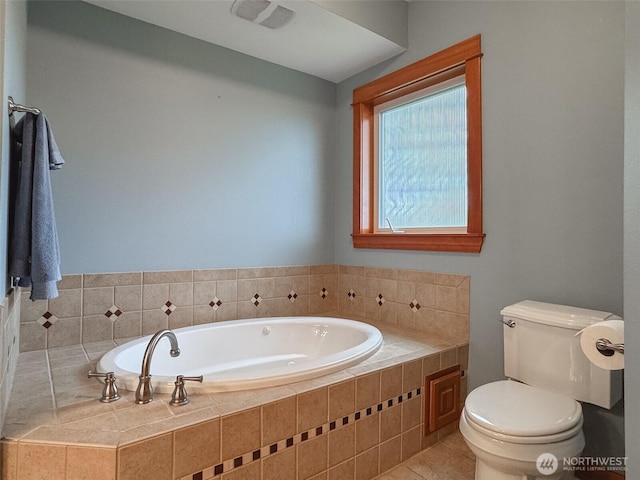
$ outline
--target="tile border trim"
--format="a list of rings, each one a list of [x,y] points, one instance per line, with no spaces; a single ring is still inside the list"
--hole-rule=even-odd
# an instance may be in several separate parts
[[[228,459],[218,464],[179,478],[179,480],[199,480],[218,477],[240,467],[245,466],[253,462],[283,451],[310,439],[321,436],[362,419],[402,403],[407,400],[420,396],[422,392],[422,387],[415,389],[397,396],[392,397],[383,401],[345,416],[336,419],[305,431],[262,447],[234,458]]]

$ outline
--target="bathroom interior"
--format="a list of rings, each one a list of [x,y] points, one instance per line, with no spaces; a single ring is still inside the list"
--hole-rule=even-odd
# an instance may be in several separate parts
[[[180,32],[191,18],[179,15],[200,2],[157,2],[156,9],[168,8],[175,21],[169,28],[158,11],[143,20],[117,12],[119,3],[143,8],[146,2],[1,0],[2,96],[42,110],[50,121],[66,165],[51,174],[63,278],[57,299],[32,302],[5,277],[0,280],[5,296],[0,307],[0,418],[5,422],[1,478],[86,478],[92,466],[71,469],[89,450],[107,478],[223,478],[289,478],[266,458],[221,476],[212,469],[235,455],[221,455],[201,468],[179,470],[177,460],[162,472],[119,469],[130,456],[163,466],[163,455],[189,457],[188,434],[225,430],[224,416],[212,420],[192,405],[174,415],[164,401],[130,407],[131,419],[117,416],[132,395],[111,404],[109,414],[123,422],[162,410],[168,417],[163,430],[139,428],[120,452],[105,427],[97,437],[72,438],[71,429],[56,429],[64,415],[77,421],[98,411],[99,382],[70,385],[95,398],[79,411],[59,411],[55,420],[16,445],[5,438],[13,428],[7,418],[20,387],[20,358],[48,358],[50,368],[75,370],[78,351],[97,361],[108,343],[155,333],[158,329],[263,316],[329,314],[379,323],[410,345],[425,335],[448,336],[448,340],[410,353],[385,370],[353,370],[333,382],[306,385],[213,400],[206,409],[233,412],[251,427],[252,415],[280,415],[262,404],[290,407],[289,402],[314,401],[312,388],[321,387],[340,404],[340,388],[376,375],[383,391],[387,372],[409,379],[398,390],[407,406],[422,382],[412,382],[417,364],[424,375],[437,356],[438,368],[461,363],[464,393],[504,378],[502,309],[525,299],[610,312],[625,319],[625,343],[638,344],[640,305],[640,93],[640,3],[635,1],[560,1],[286,0],[279,3],[304,12],[321,12],[342,29],[306,31],[314,49],[287,54],[298,43],[282,30],[269,30],[230,16],[225,22],[244,32],[255,27],[264,44],[255,46],[249,33],[246,53]],[[353,89],[480,33],[482,40],[483,245],[479,254],[354,248],[351,237],[353,213]],[[583,403],[585,456],[626,458],[626,478],[640,478],[640,410],[640,377],[633,347],[625,355],[624,398],[609,409]],[[423,419],[398,432],[398,443],[358,451],[363,465],[377,463],[375,472],[359,470],[358,458],[330,461],[321,471],[301,462],[304,443],[296,444],[298,478],[372,478],[439,440],[422,432]],[[2,141],[0,249],[7,250],[11,122],[5,112],[0,118]],[[442,292],[431,318],[402,305],[401,285]],[[379,42],[388,50],[366,48],[366,56],[343,44],[346,40]],[[214,310],[210,296],[198,295],[198,287],[208,287],[223,302]],[[146,299],[173,301],[170,316]],[[376,302],[371,283],[387,295],[386,307]],[[230,403],[244,402],[255,407],[238,413]],[[112,306],[121,307],[125,315],[104,316]],[[47,311],[55,314],[53,325],[39,321]],[[313,439],[331,451],[331,440]],[[250,300],[254,292],[262,294],[258,306]],[[268,457],[286,457],[292,449]],[[295,302],[285,297],[296,289]],[[3,254],[0,270],[8,270]]]

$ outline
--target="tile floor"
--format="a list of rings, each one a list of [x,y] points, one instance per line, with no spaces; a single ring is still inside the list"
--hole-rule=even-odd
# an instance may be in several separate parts
[[[448,437],[443,441],[425,450],[389,471],[377,477],[376,480],[474,480],[475,468],[475,457],[465,443],[460,433],[456,432]]]

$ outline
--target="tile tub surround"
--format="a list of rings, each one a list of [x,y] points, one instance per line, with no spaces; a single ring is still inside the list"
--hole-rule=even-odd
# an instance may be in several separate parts
[[[327,314],[367,321],[376,321],[405,330],[416,330],[462,343],[467,342],[469,333],[469,276],[418,271],[338,265],[304,266],[116,273],[65,275],[59,285],[59,297],[51,300],[31,302],[23,290],[21,300],[20,351],[24,352],[142,336],[154,333],[160,329],[244,318]]]
[[[427,437],[423,436],[422,382],[425,375],[455,363],[467,367],[468,345],[399,335],[397,328],[383,326],[384,342],[382,349],[368,360],[347,370],[316,379],[284,386],[252,391],[192,396],[189,406],[173,408],[168,405],[169,395],[158,394],[152,404],[141,406],[133,404],[133,392],[121,391],[122,399],[109,405],[98,402],[102,385],[86,378],[86,372],[114,342],[106,342],[22,353],[19,358],[15,384],[2,442],[2,478],[124,480],[166,479],[193,480],[253,478],[257,479],[370,478],[391,468],[455,431],[455,424]]]
[[[0,403],[0,429],[2,429],[3,419],[9,403],[9,395],[11,388],[18,358],[19,345],[20,307],[19,295],[17,290],[13,289],[4,297],[4,301],[0,305]]]

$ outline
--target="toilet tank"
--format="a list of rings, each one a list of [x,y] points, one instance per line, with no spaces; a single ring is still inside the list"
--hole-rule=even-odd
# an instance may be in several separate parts
[[[572,398],[609,409],[619,401],[622,395],[622,371],[607,371],[590,363],[580,348],[580,337],[575,335],[582,329],[592,324],[603,320],[620,318],[610,313],[573,307],[526,300],[504,308],[501,312],[505,324],[503,329],[504,339],[504,370],[507,377],[537,387],[564,394]]]

